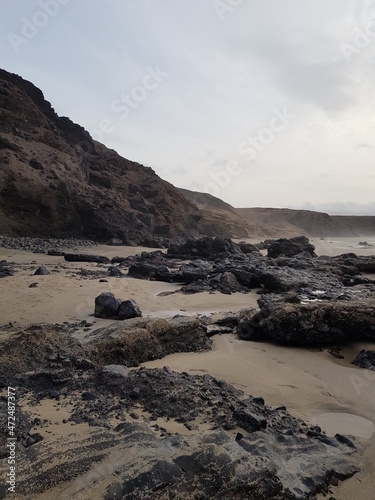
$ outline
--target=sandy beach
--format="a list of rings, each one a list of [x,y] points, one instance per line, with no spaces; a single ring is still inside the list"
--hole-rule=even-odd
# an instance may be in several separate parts
[[[335,490],[336,500],[371,499],[375,490],[375,438],[374,434],[375,412],[375,374],[355,367],[350,363],[362,348],[375,348],[362,342],[345,345],[342,352],[344,359],[336,359],[325,350],[293,347],[243,341],[231,334],[213,336],[213,348],[210,352],[172,354],[162,359],[145,363],[146,368],[169,366],[174,371],[192,374],[209,374],[226,381],[247,394],[264,398],[268,407],[286,406],[289,412],[309,423],[318,425],[330,435],[338,433],[353,435],[367,444],[361,463],[361,471],[352,478],[341,483]],[[145,317],[171,317],[175,315],[209,315],[215,312],[234,312],[255,306],[259,296],[256,292],[227,295],[206,292],[192,295],[174,294],[169,295],[159,294],[177,290],[179,285],[137,279],[108,277],[106,283],[81,274],[80,270],[101,269],[101,264],[72,263],[64,261],[63,257],[55,257],[18,250],[0,249],[0,258],[15,263],[15,275],[0,280],[0,325],[11,323],[16,327],[35,323],[94,322],[92,330],[110,324],[108,320],[93,318],[94,298],[103,291],[109,291],[122,298],[136,300]],[[374,247],[358,246],[358,239],[345,238],[338,240],[312,240],[318,255],[334,255],[351,252],[361,255],[373,255]],[[51,421],[51,425],[44,435],[45,439],[57,439],[65,427],[60,425],[65,413],[57,404],[49,402],[38,408],[38,412]],[[111,257],[133,255],[147,249],[128,247],[109,247],[98,245],[83,252]],[[33,276],[34,271],[41,265],[45,265],[51,274],[44,276]],[[91,332],[84,332],[82,328],[74,335],[85,343]],[[84,435],[86,426],[71,429]],[[38,283],[37,288],[28,288],[33,281]],[[367,242],[375,246],[375,238]]]

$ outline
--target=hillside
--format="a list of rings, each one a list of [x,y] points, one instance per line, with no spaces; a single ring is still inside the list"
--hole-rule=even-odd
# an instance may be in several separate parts
[[[362,236],[375,236],[375,216],[331,216],[333,220],[337,221],[339,224],[343,224],[347,227],[356,232]]]
[[[103,241],[115,236],[130,244],[140,244],[156,238],[172,238],[198,236],[197,223],[202,216],[196,206],[188,202],[172,185],[158,177],[152,169],[122,158],[114,151],[93,140],[87,132],[68,118],[57,116],[50,103],[44,99],[43,93],[31,83],[15,75],[0,69],[0,233],[8,235],[63,237],[81,236]]]
[[[228,237],[239,238],[261,238],[292,237],[302,235],[313,237],[359,237],[369,235],[375,235],[375,217],[349,216],[331,216],[325,213],[301,210],[270,208],[236,208],[209,194],[196,192],[180,189],[181,193],[201,210],[203,216],[198,225],[200,231],[212,235],[216,234]]]
[[[319,237],[334,236],[338,237],[361,236],[354,227],[347,227],[344,222],[336,220],[326,213],[303,210],[268,208],[241,208],[236,210],[246,219],[259,224],[264,227],[269,236],[280,235],[296,236],[303,234],[313,237]]]
[[[195,192],[184,189],[178,189],[185,196],[187,200],[195,204],[202,214],[202,218],[198,224],[199,232],[212,236],[218,236],[234,238],[262,237],[267,236],[262,226],[244,217],[234,208],[220,199],[206,193]]]

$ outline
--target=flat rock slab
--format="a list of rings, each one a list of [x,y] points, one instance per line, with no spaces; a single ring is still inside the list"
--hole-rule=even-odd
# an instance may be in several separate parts
[[[95,255],[85,254],[65,253],[64,258],[66,261],[71,262],[84,262],[103,263],[110,263],[110,259],[108,257]]]

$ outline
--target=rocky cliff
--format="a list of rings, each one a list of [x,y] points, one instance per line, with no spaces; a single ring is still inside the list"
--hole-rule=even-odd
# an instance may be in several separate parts
[[[169,183],[159,178],[152,169],[126,159],[92,139],[87,131],[67,118],[58,116],[49,102],[45,100],[42,92],[31,83],[14,74],[0,69],[0,233],[10,235],[66,237],[79,236],[103,241],[116,236],[128,244],[152,242],[156,238],[177,238],[197,235],[196,225],[201,216],[199,209],[191,203]]]

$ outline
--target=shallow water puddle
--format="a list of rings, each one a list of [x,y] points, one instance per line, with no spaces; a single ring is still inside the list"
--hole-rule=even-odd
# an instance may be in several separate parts
[[[370,439],[374,432],[374,424],[369,420],[353,414],[347,413],[341,413],[327,413],[315,416],[313,420],[313,424],[320,426],[322,430],[326,432],[328,435],[333,436],[337,433],[347,435],[351,435],[366,439]]]

